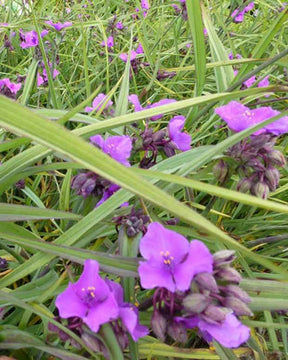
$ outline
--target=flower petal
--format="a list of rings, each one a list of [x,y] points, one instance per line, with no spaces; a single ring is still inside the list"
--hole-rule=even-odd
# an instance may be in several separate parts
[[[66,290],[62,293],[58,295],[56,299],[55,304],[58,309],[60,317],[63,318],[67,318],[75,316],[82,318],[86,315],[88,308],[81,300],[81,298],[76,294],[75,289],[75,284],[70,283]]]
[[[141,286],[146,289],[152,289],[156,287],[164,287],[173,293],[176,289],[175,284],[173,280],[172,274],[169,268],[165,268],[157,262],[151,260],[146,262],[140,262],[138,269],[138,271],[140,278]]]
[[[134,341],[138,341],[139,338],[142,337],[146,336],[149,332],[148,328],[140,324],[139,323],[138,309],[133,306],[132,307],[129,303],[127,305],[120,308],[120,310],[119,315],[123,323],[130,334]]]

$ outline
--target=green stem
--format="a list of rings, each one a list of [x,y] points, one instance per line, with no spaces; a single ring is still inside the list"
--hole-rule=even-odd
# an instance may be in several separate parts
[[[104,342],[107,349],[110,354],[111,358],[110,360],[124,360],[124,357],[122,351],[116,338],[113,330],[110,324],[108,323],[107,323],[102,325],[99,331],[99,333],[103,339]]]

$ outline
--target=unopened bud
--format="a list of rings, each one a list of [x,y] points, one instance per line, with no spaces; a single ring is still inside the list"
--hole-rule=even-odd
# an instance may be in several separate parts
[[[235,253],[235,251],[231,250],[223,250],[216,252],[213,256],[214,262],[214,266],[219,267],[221,266],[230,264],[236,258]]]
[[[247,292],[242,289],[238,286],[234,285],[228,285],[224,287],[223,288],[222,290],[229,295],[230,295],[239,299],[245,303],[250,303],[251,301],[251,299]]]
[[[173,339],[178,342],[185,343],[187,342],[188,338],[186,327],[181,323],[173,321],[168,327],[167,331],[169,336]]]
[[[79,190],[83,185],[86,181],[87,179],[87,175],[85,173],[81,173],[77,175],[72,179],[72,181],[71,185],[72,189]]]
[[[237,298],[232,296],[229,296],[223,299],[223,305],[233,310],[236,315],[239,316],[252,316],[253,314],[249,307],[242,301],[241,300]]]
[[[164,342],[167,328],[167,321],[165,317],[157,311],[154,311],[154,312],[151,319],[151,326],[153,331],[157,337],[158,338],[163,342]]]
[[[285,157],[284,156],[281,151],[277,150],[273,150],[269,152],[268,151],[267,157],[268,161],[273,165],[279,166],[280,167],[284,167],[286,163]]]
[[[277,187],[279,184],[280,175],[278,170],[274,167],[268,167],[265,172],[265,178],[267,179],[269,188],[271,191],[275,191]]]
[[[24,189],[25,187],[25,180],[23,179],[20,180],[15,183],[16,188],[19,189]]]
[[[267,146],[267,144],[274,143],[273,139],[272,139],[270,134],[262,134],[254,136],[251,139],[250,145],[255,149],[255,148],[259,148],[259,149],[263,147],[263,146]]]
[[[99,340],[94,336],[88,333],[84,332],[81,337],[81,339],[87,347],[93,351],[94,352],[98,352],[96,353],[102,352],[103,345],[101,344],[100,340]]]
[[[251,180],[247,178],[244,178],[240,180],[237,185],[237,191],[244,193],[245,193],[249,192],[252,185],[252,181]]]
[[[230,267],[228,267],[224,268],[219,269],[215,275],[215,276],[221,280],[230,282],[235,283],[239,283],[242,279],[242,278],[238,271]]]
[[[217,293],[219,291],[218,288],[216,281],[213,275],[209,273],[205,272],[204,272],[196,275],[194,279],[200,288],[204,290],[208,290],[212,292],[216,292]]]
[[[219,161],[219,162],[214,165],[213,169],[213,173],[216,179],[221,183],[224,181],[228,173],[229,169],[227,164],[222,160]]]
[[[152,138],[153,142],[158,142],[164,139],[165,135],[165,132],[162,130],[158,131],[157,131],[153,133]]]
[[[261,181],[258,182],[252,186],[251,191],[254,195],[263,199],[267,199],[269,194],[269,187],[265,182]]]
[[[90,196],[93,191],[96,185],[96,183],[94,179],[90,178],[84,183],[81,189],[81,195],[84,197]]]
[[[8,268],[8,263],[6,259],[5,258],[1,258],[0,256],[0,270],[4,270]]]
[[[208,322],[213,324],[217,324],[221,323],[225,320],[226,314],[226,309],[223,308],[218,306],[213,305],[209,305],[202,315],[200,316],[202,317]]]
[[[165,144],[164,147],[164,151],[167,157],[171,157],[175,155],[175,149],[177,149],[174,144],[173,141],[169,141],[171,142]]]
[[[183,305],[185,310],[191,313],[198,314],[199,314],[206,309],[210,302],[210,299],[204,295],[199,293],[194,293],[196,294],[191,294],[187,296],[183,299]]]

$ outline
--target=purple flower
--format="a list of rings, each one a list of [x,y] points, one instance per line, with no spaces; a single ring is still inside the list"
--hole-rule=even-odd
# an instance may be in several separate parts
[[[45,21],[45,23],[53,27],[54,27],[55,30],[60,31],[64,28],[69,27],[73,25],[72,22],[68,22],[60,23],[62,22],[54,23],[53,24],[52,20],[48,20],[50,21]]]
[[[262,122],[280,114],[280,112],[269,107],[265,107],[259,108],[253,110],[236,101],[231,101],[229,104],[216,108],[215,111],[227,124],[232,131],[238,132],[246,129],[252,126]],[[266,126],[260,130],[256,131],[253,135],[257,135],[263,133],[270,133],[277,136],[288,132],[288,117],[286,116]]]
[[[97,332],[102,324],[116,319],[119,315],[119,307],[117,302],[113,293],[105,281],[98,275],[99,267],[97,261],[91,260],[86,260],[84,264],[84,269],[82,274],[76,283],[69,283],[68,288],[62,293],[57,296],[55,304],[58,309],[61,318],[79,317],[86,323],[91,330]]]
[[[198,325],[197,325],[204,337],[208,342],[214,340],[218,341],[222,345],[228,348],[236,348],[249,339],[250,335],[250,328],[244,325],[230,312],[226,317],[222,324],[212,324],[202,320],[199,321]]]
[[[21,89],[22,85],[21,83],[12,83],[9,78],[5,78],[1,80],[0,81],[0,89],[1,91],[2,87],[7,87],[10,91],[11,93],[16,95],[19,90]]]
[[[119,56],[119,57],[122,61],[127,62],[128,60],[128,53],[121,53]],[[130,62],[136,59],[137,55],[137,52],[133,50],[132,50],[130,54]]]
[[[101,44],[101,46],[105,47],[106,45],[108,48],[112,48],[114,45],[114,40],[113,36],[109,36],[107,39],[107,41],[103,40]]]
[[[129,167],[130,165],[128,158],[130,157],[132,148],[132,142],[129,136],[114,136],[108,137],[105,141],[101,135],[96,135],[90,138],[91,143],[99,147],[105,153],[111,156],[115,160],[125,166]]]
[[[256,80],[256,76],[253,76],[244,82],[243,83],[247,88],[251,87],[255,82]]]
[[[20,47],[24,48],[28,48],[37,46],[39,45],[39,41],[37,33],[35,30],[32,30],[32,31],[24,33],[21,30],[20,32],[20,36],[23,41],[21,42]],[[43,30],[41,33],[41,37],[47,36],[48,32],[47,30]]]
[[[141,6],[143,10],[149,10],[150,6],[149,5],[148,0],[141,0]]]
[[[186,120],[184,116],[180,116],[176,116],[171,119],[168,125],[168,130],[169,136],[171,140],[176,145],[179,150],[184,151],[190,150],[191,137],[188,133],[182,132]]]
[[[118,23],[117,21],[116,27],[117,29],[122,30],[124,27],[121,21],[119,21]]]
[[[254,5],[254,2],[251,2],[250,4],[245,7],[242,11],[239,11],[239,9],[234,10],[231,16],[233,19],[233,21],[238,23],[243,22],[245,13],[246,13],[253,9]]]
[[[122,322],[127,330],[130,334],[134,341],[138,341],[138,338],[146,336],[149,332],[148,328],[140,324],[139,325],[139,320],[138,309],[130,303],[124,303],[124,294],[121,285],[115,282],[106,279],[108,285],[113,293],[117,302],[119,306],[119,316]]]
[[[146,233],[140,242],[140,251],[146,262],[140,262],[138,270],[142,287],[148,289],[152,289],[156,287],[163,287],[174,293],[177,290],[184,291],[188,289],[193,278],[197,274],[203,272],[212,272],[213,268],[213,258],[206,246],[198,240],[194,240],[190,243],[181,235],[173,231],[165,229],[161,224],[154,222],[149,225]]]
[[[134,94],[133,94],[128,97],[129,102],[133,104],[134,105],[134,109],[136,112],[139,111],[146,109],[152,108],[164,105],[175,102],[177,101],[174,99],[163,99],[158,102],[149,105],[145,107],[142,107],[140,104],[138,96]],[[163,117],[163,114],[159,114],[152,117],[151,118],[152,122],[154,120],[157,120]]]
[[[40,85],[44,84],[48,82],[48,77],[46,69],[44,67],[42,74],[42,76],[38,71],[37,76],[37,86],[42,86]],[[53,79],[59,75],[61,73],[56,69],[54,69],[52,75]]]
[[[87,112],[96,111],[96,112],[103,108],[104,103],[106,103],[106,104],[103,110],[108,109],[111,105],[112,107],[113,103],[111,100],[107,101],[107,97],[105,94],[101,93],[93,100],[92,107],[86,107],[85,110]]]
[[[136,53],[139,54],[144,54],[144,52],[143,47],[141,43],[139,43],[137,48],[136,49]]]

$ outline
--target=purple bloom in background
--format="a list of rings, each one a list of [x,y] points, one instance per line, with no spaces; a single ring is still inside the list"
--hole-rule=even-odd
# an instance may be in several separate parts
[[[143,47],[141,43],[139,43],[137,48],[136,49],[136,53],[139,54],[144,54],[144,52]]]
[[[253,110],[236,101],[231,101],[229,104],[216,108],[215,111],[227,124],[233,131],[238,132],[246,129],[252,126],[262,122],[280,114],[280,112],[269,107],[265,107],[259,108]],[[286,116],[266,126],[260,130],[256,131],[253,135],[258,135],[262,133],[270,133],[277,136],[288,132],[288,117]]]
[[[156,287],[163,287],[174,293],[177,290],[184,291],[188,289],[193,278],[197,274],[201,272],[212,272],[213,268],[213,258],[208,249],[202,242],[195,240],[189,243],[187,239],[181,235],[173,231],[164,228],[161,224],[154,222],[149,225],[146,233],[140,242],[140,252],[146,261],[140,263],[138,270],[142,287],[148,289],[152,289]]]
[[[150,6],[149,5],[148,0],[141,0],[141,6],[143,10],[146,9],[144,10],[149,10]]]
[[[106,45],[108,48],[112,48],[114,45],[114,40],[113,36],[109,36],[107,39],[107,41],[103,40],[101,44],[101,46],[105,47]]]
[[[256,80],[256,76],[253,76],[244,82],[243,83],[247,88],[251,87],[255,82]]]
[[[239,321],[236,316],[229,312],[226,317],[222,324],[212,324],[202,320],[199,321],[198,326],[205,339],[209,342],[213,340],[218,341],[222,345],[228,348],[236,348],[249,339],[250,335],[250,329]]]
[[[99,329],[100,325],[115,319],[119,316],[119,307],[113,293],[107,284],[99,275],[99,266],[97,261],[91,260],[86,260],[84,264],[84,269],[82,274],[76,283],[69,283],[68,288],[62,293],[57,296],[55,304],[58,309],[61,318],[79,317],[86,323],[91,330],[97,332]]]
[[[129,136],[114,136],[108,137],[105,141],[101,135],[96,135],[90,138],[91,143],[99,147],[105,153],[111,156],[115,160],[125,166],[129,167],[130,165],[128,158],[130,157],[132,148],[132,142]]]
[[[153,108],[171,103],[176,102],[176,100],[174,99],[163,99],[158,102],[145,106],[147,107],[142,107],[139,101],[139,99],[137,95],[135,94],[133,94],[128,97],[129,102],[133,104],[134,105],[134,109],[137,113],[137,111],[141,111],[146,109]],[[157,114],[159,115],[152,116],[151,119],[152,121],[157,120],[163,117],[163,114]]]
[[[55,30],[60,31],[64,28],[65,28],[69,27],[73,25],[72,22],[68,22],[60,23],[62,22],[54,23],[51,21],[53,20],[48,20],[50,21],[45,21],[45,23],[53,27],[54,27]]]
[[[182,132],[186,120],[184,116],[179,115],[174,117],[170,120],[170,121],[168,125],[168,130],[169,136],[172,142],[176,145],[179,150],[184,151],[190,150],[191,137],[188,133]]]
[[[42,76],[38,71],[37,76],[37,86],[42,86],[40,85],[44,84],[48,82],[48,77],[46,69],[44,67],[42,74]],[[53,79],[59,75],[61,73],[56,69],[54,69],[52,75]]]
[[[109,108],[109,107],[113,105],[113,103],[110,99],[108,102],[107,100],[107,96],[105,94],[101,93],[97,95],[98,96],[93,100],[92,107],[86,107],[85,110],[87,112],[96,111],[96,112],[100,110],[103,106],[105,102],[106,103],[106,104],[103,110],[105,110]],[[107,101],[107,104],[106,102]]]
[[[22,40],[20,47],[24,48],[28,48],[37,46],[39,45],[39,41],[37,33],[35,30],[33,30],[29,32],[23,33],[20,29],[20,36]],[[47,36],[48,32],[47,30],[43,30],[41,33],[41,37]]]
[[[129,57],[128,53],[121,53],[119,56],[119,57],[122,61],[127,62],[128,60],[128,55]],[[133,50],[132,50],[130,54],[130,62],[136,59],[137,55],[137,52]]]
[[[117,29],[122,30],[124,27],[122,22],[120,20],[118,23],[117,21],[116,27]]]
[[[0,81],[0,88],[1,92],[3,88],[4,91],[5,86],[12,94],[16,95],[19,90],[21,89],[22,85],[21,83],[12,83],[9,78],[5,78],[1,80]],[[5,94],[5,91],[4,92]]]
[[[233,19],[233,21],[238,23],[243,22],[245,13],[246,13],[253,9],[254,5],[254,2],[251,2],[250,4],[245,7],[242,11],[240,11],[237,9],[235,9],[231,15],[231,16]]]
[[[139,338],[148,335],[149,331],[147,327],[139,324],[139,320],[138,309],[130,303],[124,303],[124,296],[123,289],[120,284],[106,279],[108,285],[113,293],[118,304],[119,308],[119,316],[122,322],[127,330],[130,334],[134,341],[138,341]]]

